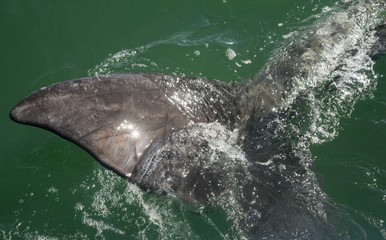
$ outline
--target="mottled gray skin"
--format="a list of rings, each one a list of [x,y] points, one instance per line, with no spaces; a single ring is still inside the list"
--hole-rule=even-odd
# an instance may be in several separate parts
[[[41,89],[33,93],[21,101],[12,111],[10,116],[14,121],[44,128],[53,132],[79,145],[95,157],[104,165],[121,175],[134,181],[138,181],[136,174],[140,172],[144,161],[152,158],[155,153],[164,145],[170,133],[186,127],[191,123],[220,121],[233,130],[238,123],[237,117],[240,112],[234,89],[231,85],[204,79],[172,76],[164,74],[152,73],[134,73],[130,74],[117,74],[89,77],[58,83]],[[186,104],[180,101],[173,102],[177,92],[182,99],[187,93],[194,97]],[[139,131],[141,135],[137,137],[131,135],[134,130]],[[227,99],[228,104],[221,104],[219,99]]]
[[[149,191],[160,194],[171,194],[191,204],[207,204],[211,199],[221,196],[234,182],[238,184],[237,192],[239,204],[244,215],[239,220],[248,237],[257,239],[262,237],[278,239],[290,233],[295,237],[302,239],[333,239],[338,237],[331,232],[332,227],[321,218],[307,210],[307,205],[300,196],[306,197],[308,193],[299,193],[299,186],[304,182],[306,170],[291,150],[292,144],[290,139],[277,139],[272,131],[272,119],[287,113],[281,104],[292,87],[292,82],[295,77],[307,77],[309,70],[317,61],[333,38],[333,42],[343,40],[339,37],[349,34],[351,25],[349,17],[346,22],[331,22],[332,33],[326,35],[310,34],[286,49],[287,56],[273,57],[258,74],[255,78],[246,80],[241,83],[224,83],[203,78],[181,77],[157,73],[141,73],[117,74],[88,77],[54,84],[36,91],[24,99],[13,108],[10,115],[11,119],[17,122],[47,129],[73,142],[94,156],[101,164]],[[229,131],[238,130],[237,142],[244,152],[250,164],[247,169],[236,168],[235,179],[227,179],[227,175],[217,169],[205,168],[201,167],[209,156],[205,155],[209,143],[201,140],[175,143],[177,136],[188,132],[199,123],[211,123],[216,121],[226,127]],[[374,56],[385,49],[385,23],[375,26],[379,40],[372,47],[369,55]],[[264,164],[269,160],[277,166],[281,164],[287,168],[284,175]],[[293,235],[294,231],[303,233],[303,235]],[[244,179],[246,175],[253,176],[247,180]],[[192,151],[181,151],[182,147]],[[357,11],[352,6],[350,11]]]

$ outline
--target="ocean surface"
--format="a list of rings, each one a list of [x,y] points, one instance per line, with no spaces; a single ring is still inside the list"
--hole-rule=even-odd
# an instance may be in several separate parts
[[[0,97],[0,239],[232,239],[241,237],[223,210],[198,208],[185,204],[172,197],[159,196],[145,192],[135,185],[105,169],[87,153],[75,145],[47,131],[11,122],[8,115],[13,106],[30,93],[44,86],[61,81],[98,74],[130,72],[162,72],[175,75],[198,76],[225,81],[241,81],[255,76],[275,50],[296,40],[296,36],[330,13],[338,4],[338,0],[201,0],[135,1],[131,0],[97,1],[86,0],[80,1],[0,0],[0,76],[1,80]],[[315,169],[322,189],[332,203],[349,215],[350,222],[341,223],[340,227],[346,228],[350,239],[386,239],[386,56],[379,56],[367,71],[366,84],[346,102],[342,102],[331,118],[321,119],[321,125],[330,130],[328,135],[310,143]]]

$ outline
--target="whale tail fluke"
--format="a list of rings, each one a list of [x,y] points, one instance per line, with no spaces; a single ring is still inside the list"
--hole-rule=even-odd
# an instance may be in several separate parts
[[[45,87],[29,95],[13,108],[10,114],[11,119],[17,122],[46,129],[76,144],[87,151],[106,167],[146,188],[154,188],[156,184],[150,184],[136,176],[151,164],[152,159],[158,151],[162,151],[168,136],[173,132],[186,127],[190,123],[219,121],[227,124],[231,128],[235,126],[234,114],[237,110],[236,101],[232,104],[221,104],[221,99],[227,96],[227,101],[235,97],[228,91],[228,84],[196,78],[183,78],[155,73],[143,73],[141,74],[117,74],[89,77],[62,82]],[[210,90],[212,94],[206,94]]]
[[[162,145],[162,141],[168,133],[174,129],[182,128],[188,124],[189,120],[176,106],[170,103],[163,90],[150,79],[140,74],[122,74],[90,77],[58,83],[41,89],[31,94],[14,107],[10,116],[14,121],[43,128],[53,132],[75,143],[90,153],[105,166],[126,177],[130,177],[143,157]]]

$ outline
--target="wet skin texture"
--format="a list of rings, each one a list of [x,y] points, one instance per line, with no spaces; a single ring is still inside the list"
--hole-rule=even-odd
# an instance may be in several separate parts
[[[333,239],[338,238],[333,229],[324,219],[308,211],[302,197],[307,198],[307,193],[301,193],[301,186],[306,181],[306,169],[292,150],[292,140],[283,136],[278,139],[274,132],[275,126],[274,119],[283,115],[288,115],[292,107],[280,111],[283,100],[293,87],[292,82],[295,77],[307,77],[309,70],[318,60],[318,56],[322,56],[327,44],[335,44],[329,39],[343,40],[337,36],[349,35],[350,23],[349,17],[346,23],[331,22],[331,33],[327,35],[312,35],[300,40],[286,49],[288,55],[282,59],[269,62],[253,79],[248,79],[240,83],[224,83],[203,78],[181,77],[157,73],[141,73],[117,74],[88,77],[54,84],[36,91],[24,99],[13,108],[10,115],[11,119],[17,122],[47,129],[73,142],[88,152],[103,165],[147,190],[160,194],[171,194],[188,203],[200,205],[211,203],[211,199],[227,196],[226,190],[236,184],[234,191],[243,216],[238,221],[248,237],[253,238],[269,237],[273,233],[280,233],[277,238],[296,230],[305,234],[297,236],[304,239]],[[230,132],[237,131],[235,144],[241,148],[248,164],[233,167],[233,178],[229,179],[229,171],[214,167],[207,167],[206,163],[212,154],[209,150],[210,139],[188,138],[189,132],[205,129],[206,124],[219,124]],[[373,57],[385,50],[385,24],[380,24],[374,28],[378,39],[373,45],[368,54]],[[276,166],[285,166],[285,174],[269,167],[269,160]],[[320,200],[313,200],[316,205]]]

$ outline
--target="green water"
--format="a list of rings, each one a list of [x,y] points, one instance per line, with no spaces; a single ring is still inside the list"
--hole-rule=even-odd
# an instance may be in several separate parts
[[[216,210],[205,211],[201,214],[176,200],[147,194],[101,167],[92,157],[74,145],[46,131],[13,123],[8,117],[10,109],[20,100],[31,92],[52,83],[97,73],[135,71],[153,71],[189,75],[198,75],[225,81],[242,79],[254,76],[274,50],[283,44],[283,36],[313,22],[311,15],[321,12],[323,7],[334,5],[335,1],[327,0],[313,1],[253,0],[137,1],[125,0],[109,1],[54,1],[0,0],[0,74],[1,78],[0,111],[1,137],[0,180],[0,238],[9,239],[151,239],[164,238],[219,239],[236,236],[222,211]],[[316,157],[316,171],[321,174],[323,189],[333,201],[346,210],[363,229],[369,239],[383,239],[386,235],[386,171],[386,77],[378,77],[374,98],[367,98],[357,104],[350,118],[341,120],[340,135],[330,142],[314,146],[312,150]],[[375,71],[386,76],[386,57],[381,57],[376,60]],[[227,49],[232,49],[237,55],[233,60],[225,55]],[[115,53],[120,53],[122,57],[111,58]]]

